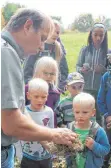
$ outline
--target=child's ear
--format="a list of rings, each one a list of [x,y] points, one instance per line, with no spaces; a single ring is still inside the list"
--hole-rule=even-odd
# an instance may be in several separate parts
[[[26,94],[27,99],[30,100],[30,95],[28,91]]]
[[[92,112],[92,117],[96,115],[96,109],[93,109]]]

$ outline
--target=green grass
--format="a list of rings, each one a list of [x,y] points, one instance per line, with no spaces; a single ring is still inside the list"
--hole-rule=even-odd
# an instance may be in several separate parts
[[[69,33],[65,33],[61,35],[61,38],[67,52],[66,58],[67,58],[69,68],[69,72],[71,72],[75,71],[76,64],[78,55],[79,55],[79,50],[80,52],[81,47],[87,44],[88,33],[82,33],[76,32],[78,33],[74,32],[67,32]],[[108,43],[109,48],[111,48],[111,31],[109,32],[108,33],[108,38],[109,36]]]

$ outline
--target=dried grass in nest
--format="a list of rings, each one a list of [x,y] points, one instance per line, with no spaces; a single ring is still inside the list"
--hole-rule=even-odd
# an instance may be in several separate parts
[[[68,145],[63,145],[51,143],[49,145],[49,150],[51,154],[56,156],[54,160],[53,158],[53,168],[67,168],[66,163],[66,156],[68,155],[73,156],[78,152],[83,150],[83,145],[80,140],[79,138],[79,134],[73,143],[71,147],[67,146]]]
[[[80,140],[79,138],[79,134],[73,143],[72,146],[63,145],[59,144],[50,143],[49,146],[49,150],[52,154],[56,154],[60,156],[65,156],[67,154],[73,154],[83,150],[83,145]]]

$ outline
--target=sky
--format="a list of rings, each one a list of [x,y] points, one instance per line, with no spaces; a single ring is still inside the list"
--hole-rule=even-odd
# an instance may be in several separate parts
[[[86,13],[90,13],[92,14],[94,18],[96,18],[101,15],[103,15],[106,17],[111,18],[111,0],[1,0],[1,5],[3,5],[7,2],[12,2],[22,4],[24,4],[26,7],[33,8],[40,10],[45,13],[52,16],[61,16],[62,18],[63,25],[66,27],[73,22],[76,17],[80,14]]]

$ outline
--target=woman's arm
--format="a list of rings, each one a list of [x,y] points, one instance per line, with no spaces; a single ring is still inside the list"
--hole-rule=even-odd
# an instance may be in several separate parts
[[[83,47],[80,51],[78,59],[76,66],[76,70],[81,73],[82,67],[83,69],[83,64],[85,63],[85,59],[86,47]]]

